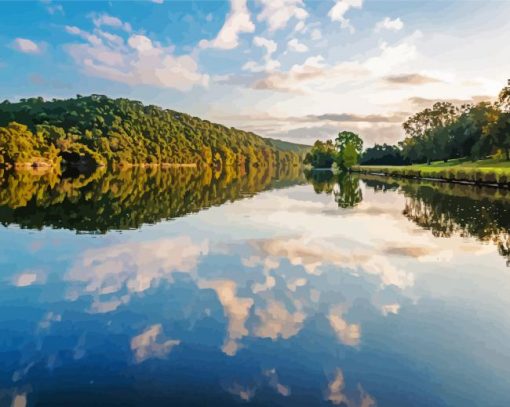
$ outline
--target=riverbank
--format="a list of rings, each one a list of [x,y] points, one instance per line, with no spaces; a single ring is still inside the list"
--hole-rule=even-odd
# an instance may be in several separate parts
[[[430,165],[388,166],[370,166],[360,165],[352,167],[352,171],[360,173],[378,175],[417,179],[433,180],[437,181],[489,186],[493,187],[510,188],[510,162],[497,160],[482,160],[474,162],[457,160],[452,160],[449,162],[434,163]]]

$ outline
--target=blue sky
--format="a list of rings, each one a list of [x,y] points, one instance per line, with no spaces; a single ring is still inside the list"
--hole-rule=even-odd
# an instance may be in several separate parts
[[[475,101],[494,97],[510,76],[510,1],[490,1],[272,0],[180,1],[168,0],[91,2],[46,0],[37,2],[21,1],[0,3],[0,98],[13,100],[37,95],[60,98],[97,93],[136,99],[189,113],[268,136],[306,143],[332,137],[340,130],[358,131],[369,145],[375,142],[394,142],[402,137],[400,124],[407,115],[437,100]]]

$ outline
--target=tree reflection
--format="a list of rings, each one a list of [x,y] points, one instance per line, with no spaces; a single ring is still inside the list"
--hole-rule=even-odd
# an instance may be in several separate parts
[[[57,174],[49,172],[37,173],[32,171],[7,173],[0,173],[0,222],[4,225],[16,224],[23,228],[34,228],[39,229],[45,226],[75,230],[82,232],[103,233],[111,229],[120,230],[137,228],[146,223],[155,223],[165,219],[179,217],[202,209],[247,197],[268,189],[290,186],[304,181],[300,168],[288,166],[284,168],[272,167],[253,169],[246,173],[236,168],[226,168],[221,171],[215,171],[209,168],[201,170],[190,168],[170,168],[166,169],[134,167],[120,171],[108,171],[102,168],[90,175],[81,175],[71,178],[62,178]]]
[[[357,176],[344,172],[334,175],[332,171],[318,170],[313,170],[311,171],[306,171],[305,174],[308,181],[312,184],[315,191],[318,194],[324,193],[329,195],[332,194],[339,207],[344,208],[351,208],[356,206],[361,202],[363,198],[359,180]]]
[[[400,190],[406,197],[403,215],[421,227],[430,230],[435,237],[449,238],[453,236],[474,237],[483,242],[493,242],[498,248],[498,252],[507,259],[507,265],[510,265],[510,191],[501,189],[452,184],[399,179],[398,184]],[[397,181],[373,176],[364,176],[363,180],[367,186],[376,190],[384,190],[392,188]]]

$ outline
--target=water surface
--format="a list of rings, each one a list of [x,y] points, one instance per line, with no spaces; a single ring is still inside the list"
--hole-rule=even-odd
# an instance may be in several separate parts
[[[204,174],[187,170],[126,172],[63,180],[29,176],[5,176],[0,193],[0,332],[0,405],[32,406],[261,405],[298,406],[335,405],[352,407],[385,406],[499,406],[510,405],[510,286],[509,258],[510,195],[499,190],[371,177],[334,176],[328,172],[307,174],[307,181],[300,171],[267,172],[261,169],[247,174]]]

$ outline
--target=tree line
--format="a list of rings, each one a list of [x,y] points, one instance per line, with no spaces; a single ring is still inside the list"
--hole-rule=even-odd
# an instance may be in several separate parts
[[[405,138],[395,145],[385,144],[376,144],[363,151],[363,143],[358,135],[352,132],[342,131],[335,140],[316,141],[311,150],[306,156],[304,162],[315,168],[331,168],[334,163],[342,170],[347,170],[355,164],[370,165],[391,165],[429,164],[433,161],[447,161],[451,159],[464,158],[474,161],[486,158],[490,156],[499,159],[510,160],[510,84],[500,92],[496,101],[473,104],[464,104],[459,107],[448,101],[438,102],[408,118],[403,124]]]
[[[310,165],[315,168],[319,168],[330,169],[334,163],[343,171],[347,171],[354,165],[358,163],[361,154],[363,150],[363,142],[359,135],[355,133],[347,131],[341,131],[334,141],[330,140],[323,142],[319,140],[316,141],[309,152],[305,155],[304,163]]]
[[[5,101],[0,104],[0,166],[7,167],[26,165],[59,167],[61,163],[98,165],[185,164],[194,164],[219,168],[231,166],[242,167],[297,166],[309,147],[263,138],[252,133],[230,128],[175,111],[153,106],[145,106],[140,102],[122,98],[114,99],[101,95],[82,96],[78,95],[75,99],[45,101],[42,97],[23,99],[16,103]]]
[[[510,85],[503,88],[495,102],[482,102],[475,104],[465,104],[458,107],[449,102],[437,102],[431,107],[416,113],[403,123],[405,138],[396,145],[376,145],[366,149],[361,158],[361,164],[372,165],[403,165],[417,163],[425,163],[429,164],[433,161],[446,161],[456,158],[466,158],[474,161],[492,156],[498,159],[510,160]]]

